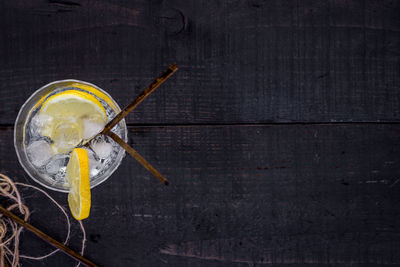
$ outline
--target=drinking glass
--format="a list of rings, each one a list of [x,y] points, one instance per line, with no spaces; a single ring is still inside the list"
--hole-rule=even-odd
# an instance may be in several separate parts
[[[18,159],[23,168],[32,179],[45,187],[53,190],[67,193],[69,191],[68,184],[65,178],[65,168],[69,158],[68,154],[59,156],[55,155],[51,157],[48,161],[43,163],[43,167],[32,163],[31,153],[28,156],[27,147],[34,142],[52,142],[37,134],[37,130],[35,124],[35,116],[43,103],[51,96],[65,90],[72,90],[83,91],[96,97],[106,110],[108,122],[119,113],[121,109],[116,102],[107,92],[95,85],[87,82],[69,79],[52,82],[40,88],[30,96],[22,106],[16,119],[14,130],[14,144]],[[89,156],[90,180],[91,189],[96,186],[107,180],[118,167],[125,155],[125,150],[109,138],[103,136],[103,141],[112,144],[112,150],[108,158],[101,159],[95,155],[91,158]],[[125,120],[121,120],[112,130],[126,142],[127,140],[127,128]],[[92,153],[89,147],[88,152]],[[56,164],[53,160],[57,160]],[[92,167],[96,165],[96,168]]]

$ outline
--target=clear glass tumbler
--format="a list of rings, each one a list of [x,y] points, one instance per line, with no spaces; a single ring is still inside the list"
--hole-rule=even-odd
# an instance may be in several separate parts
[[[83,91],[92,95],[102,104],[107,114],[107,120],[110,121],[116,114],[120,112],[120,108],[113,98],[106,92],[97,86],[87,82],[76,80],[60,80],[48,84],[42,87],[32,94],[20,109],[15,123],[14,132],[14,144],[19,161],[24,169],[32,179],[45,187],[53,190],[67,193],[69,191],[68,184],[65,179],[65,167],[68,162],[69,158],[68,154],[62,155],[51,155],[48,160],[45,155],[46,150],[40,145],[53,142],[48,138],[44,137],[37,133],[37,121],[35,117],[40,109],[42,104],[50,97],[61,92],[69,90]],[[125,150],[109,138],[105,137],[99,137],[110,146],[110,153],[104,158],[99,157],[95,152],[89,151],[90,184],[92,188],[100,184],[110,177],[113,172],[117,169],[125,155]],[[125,120],[121,120],[113,129],[113,132],[117,134],[126,142],[127,140],[127,128]]]

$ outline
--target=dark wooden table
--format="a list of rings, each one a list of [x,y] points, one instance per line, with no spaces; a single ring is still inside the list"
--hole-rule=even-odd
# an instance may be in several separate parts
[[[22,104],[38,88],[51,81],[70,78],[91,82],[107,90],[123,107],[171,63],[177,62],[181,70],[129,116],[129,142],[170,180],[171,186],[165,187],[128,155],[109,180],[93,190],[91,216],[84,222],[88,235],[86,257],[103,266],[400,266],[400,2],[395,0],[381,1],[368,0],[360,1],[266,1],[256,0],[182,1],[6,0],[0,3],[0,170],[19,181],[35,184],[20,167],[13,146],[13,123]],[[33,212],[30,222],[59,240],[64,238],[66,231],[64,218],[42,194],[22,189],[25,200]],[[22,253],[38,255],[50,250],[49,246],[25,231],[22,236]],[[74,261],[63,254],[58,254],[41,262],[23,260],[23,266],[73,266]],[[81,234],[75,222],[70,247],[79,251]],[[67,208],[66,194],[50,192],[61,203]]]

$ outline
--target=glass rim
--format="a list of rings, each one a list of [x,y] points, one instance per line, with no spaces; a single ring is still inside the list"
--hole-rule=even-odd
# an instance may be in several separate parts
[[[121,109],[117,102],[104,90],[97,86],[91,83],[85,81],[74,79],[62,79],[64,80],[59,80],[48,83],[33,92],[25,101],[19,110],[14,125],[13,137],[14,141],[14,148],[16,152],[18,160],[20,164],[23,168],[26,173],[36,182],[46,188],[60,192],[67,193],[70,191],[67,189],[63,189],[57,188],[45,183],[39,179],[32,175],[23,162],[25,161],[21,157],[20,152],[17,147],[17,124],[24,109],[33,98],[43,90],[50,86],[58,83],[69,82],[74,82],[88,85],[93,87],[103,93],[112,100],[112,101],[117,108],[119,113]],[[110,169],[108,169],[109,174],[105,178],[91,182],[90,187],[91,189],[103,183],[115,172],[122,162],[122,161],[125,156],[125,151],[121,146],[121,150],[118,152],[117,159],[118,162],[116,164],[112,164]],[[127,131],[128,131],[125,119],[122,119],[119,123],[123,123],[123,128],[125,132],[124,136],[121,138],[127,143]],[[24,121],[24,125],[21,127],[24,129],[27,122],[28,121]],[[30,161],[26,163],[31,164]]]

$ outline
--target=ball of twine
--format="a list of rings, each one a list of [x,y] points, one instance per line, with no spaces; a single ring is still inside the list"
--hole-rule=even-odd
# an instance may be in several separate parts
[[[22,255],[19,250],[20,236],[23,227],[18,225],[16,222],[0,214],[0,266],[5,266],[6,261],[11,264],[11,267],[20,267],[20,259],[23,258],[34,260],[41,260],[49,257],[60,250],[56,249],[46,255],[40,256],[34,256]],[[65,215],[67,226],[67,234],[64,243],[65,246],[68,242],[70,237],[71,225],[69,217],[64,208],[46,192],[38,187],[27,184],[12,181],[8,176],[0,173],[0,196],[8,199],[11,204],[5,208],[10,211],[15,209],[22,215],[24,220],[28,221],[30,214],[29,208],[22,201],[20,193],[18,190],[17,186],[29,187],[42,193],[52,201],[60,210]],[[81,251],[81,255],[83,255],[86,241],[86,234],[82,222],[78,221],[83,234]],[[79,262],[76,266],[77,267],[81,264]]]

